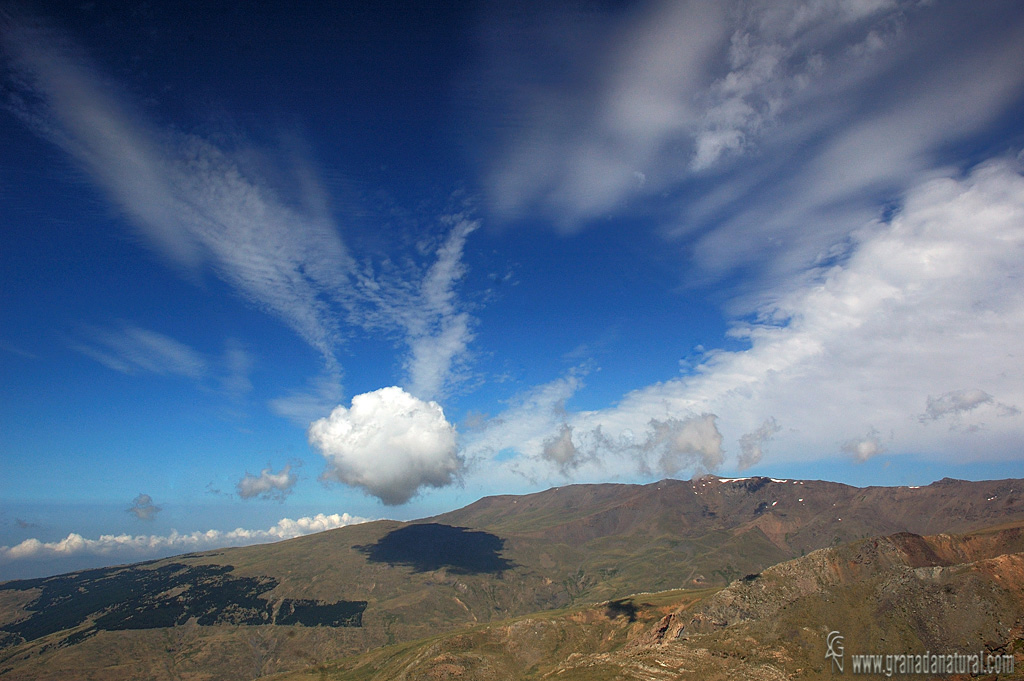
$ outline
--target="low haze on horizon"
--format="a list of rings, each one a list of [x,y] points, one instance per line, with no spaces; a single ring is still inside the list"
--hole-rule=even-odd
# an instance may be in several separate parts
[[[644,482],[703,474],[825,479],[861,485],[921,485],[943,478],[1024,478],[1024,5],[1009,1],[789,0],[779,2],[367,3],[295,9],[287,3],[0,2],[0,382],[0,580],[296,536],[374,518],[413,519],[457,508],[488,494],[526,493],[575,482]]]

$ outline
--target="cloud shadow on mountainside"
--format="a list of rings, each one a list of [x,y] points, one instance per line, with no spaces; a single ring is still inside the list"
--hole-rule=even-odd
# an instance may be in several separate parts
[[[445,568],[459,574],[497,573],[515,566],[513,562],[499,556],[504,547],[504,540],[495,535],[481,531],[435,523],[413,524],[392,531],[373,544],[354,547],[367,556],[368,560],[375,562],[411,566],[415,572],[425,572]]]

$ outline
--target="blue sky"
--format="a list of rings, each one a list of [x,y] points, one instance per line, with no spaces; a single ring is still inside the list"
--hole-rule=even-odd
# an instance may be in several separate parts
[[[370,518],[426,517],[495,493],[523,493],[572,482],[641,482],[706,473],[835,479],[856,484],[925,484],[941,477],[1022,477],[1024,314],[1024,9],[1017,3],[790,0],[785,2],[369,3],[295,11],[290,3],[0,3],[0,381],[0,579],[291,536]]]

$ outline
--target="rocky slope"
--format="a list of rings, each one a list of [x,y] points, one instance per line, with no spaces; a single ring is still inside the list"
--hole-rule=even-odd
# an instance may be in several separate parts
[[[835,548],[822,549],[738,580],[726,588],[647,594],[601,604],[536,615],[401,646],[394,646],[280,677],[282,681],[318,679],[412,680],[454,678],[470,681],[489,679],[748,679],[835,678],[825,654],[828,633],[837,629],[845,638],[844,664],[851,674],[853,653],[977,653],[1012,657],[1016,670],[1024,668],[1024,531],[1016,526],[957,536],[947,534],[927,537],[906,533],[863,540]],[[1024,678],[1019,670],[997,678]],[[971,678],[955,673],[944,678]]]

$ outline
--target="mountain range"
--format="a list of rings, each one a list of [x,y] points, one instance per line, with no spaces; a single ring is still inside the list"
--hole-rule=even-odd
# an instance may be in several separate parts
[[[1022,636],[1024,479],[975,482],[945,479],[923,487],[853,487],[828,481],[706,477],[638,485],[570,485],[531,495],[487,497],[460,510],[413,522],[375,521],[272,544],[203,552],[136,564],[0,584],[0,679],[247,679],[282,674],[287,678],[542,678],[676,678],[688,670],[705,677],[783,678],[826,674],[824,639],[830,627],[843,628],[848,650],[889,649],[1012,650]]]

